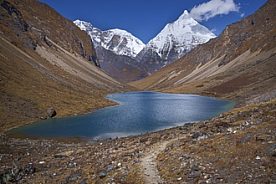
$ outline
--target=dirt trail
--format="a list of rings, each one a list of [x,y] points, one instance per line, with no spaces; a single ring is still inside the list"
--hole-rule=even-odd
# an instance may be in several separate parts
[[[158,171],[157,166],[156,160],[159,153],[160,153],[166,149],[167,145],[181,138],[176,138],[170,140],[155,144],[151,149],[141,160],[141,164],[144,174],[144,179],[146,184],[159,184],[164,183],[164,182],[160,176]]]

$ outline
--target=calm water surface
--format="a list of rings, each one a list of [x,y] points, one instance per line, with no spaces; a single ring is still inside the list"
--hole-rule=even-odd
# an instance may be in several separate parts
[[[25,126],[12,130],[13,133],[15,133],[26,136],[51,137],[76,137],[99,138],[106,138],[119,137],[144,133],[159,130],[184,124],[189,122],[209,119],[234,107],[234,103],[229,101],[208,97],[186,94],[171,94],[152,92],[129,92],[127,93],[119,93],[107,95],[107,98],[119,103],[120,105],[104,108],[88,114],[62,118],[56,118],[42,121]]]

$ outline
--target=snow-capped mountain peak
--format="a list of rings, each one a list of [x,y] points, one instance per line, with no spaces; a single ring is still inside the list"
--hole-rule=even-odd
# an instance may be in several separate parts
[[[104,48],[113,52],[118,55],[125,55],[130,57],[135,58],[138,53],[145,47],[145,44],[140,40],[127,31],[119,29],[112,29],[104,31],[101,30],[92,26],[92,24],[84,21],[76,20],[73,22],[81,29],[87,32],[90,36],[95,46],[96,47],[100,46]]]
[[[117,54],[122,55],[126,55],[131,57],[135,57],[145,46],[145,44],[140,40],[134,36],[130,33],[124,30],[118,29],[109,29],[111,30],[104,31],[103,34],[106,35],[105,42],[102,42],[102,46],[110,50],[112,50]]]
[[[178,20],[182,19],[186,19],[191,18],[191,17],[188,11],[186,10],[184,10],[180,17],[179,16]]]
[[[196,46],[200,44],[204,43],[208,41],[212,38],[216,37],[212,32],[192,18],[186,9],[182,14],[177,20],[172,23],[167,24],[159,34],[148,43],[146,47],[150,48],[156,52],[161,58],[166,60],[170,58],[177,59],[182,56]]]
[[[195,25],[199,23],[191,17],[187,10],[184,10],[184,11],[180,17],[173,23],[176,24],[181,24],[186,26],[189,25]]]
[[[90,28],[93,28],[93,25],[91,23],[83,21],[76,19],[78,20],[73,21],[75,25],[77,25],[80,29],[85,31]]]

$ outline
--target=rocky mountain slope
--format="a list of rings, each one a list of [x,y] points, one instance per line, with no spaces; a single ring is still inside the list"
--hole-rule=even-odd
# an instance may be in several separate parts
[[[70,21],[60,15],[47,5],[35,0],[24,0],[20,1],[12,0],[1,1],[0,10],[0,81],[0,99],[1,103],[0,112],[1,132],[5,129],[39,119],[40,117],[45,118],[47,109],[53,107],[57,112],[58,116],[69,115],[85,112],[108,105],[113,104],[104,98],[105,94],[115,91],[125,90],[125,86],[108,76],[96,66],[97,59],[93,45],[89,36]]]
[[[275,75],[276,61],[276,15],[275,11],[276,7],[276,3],[272,1],[268,1],[262,8],[252,15],[245,18],[238,22],[228,26],[219,37],[215,38],[204,44],[200,45],[174,63],[164,68],[147,78],[132,84],[143,89],[150,89],[173,92],[179,92],[198,93],[233,98],[249,102],[256,100],[263,100],[275,96],[276,90],[276,80]]]
[[[115,79],[124,83],[128,83],[129,82],[138,80],[142,78],[145,78],[147,75],[146,71],[140,66],[134,58],[124,55],[120,55],[116,54],[113,52],[102,47],[96,47],[97,57],[100,67],[109,75]]]
[[[116,79],[123,82],[128,82],[137,80],[142,78],[146,76],[146,72],[142,69],[135,59],[136,56],[145,46],[143,42],[131,34],[124,30],[114,29],[103,31],[95,27],[90,23],[83,21],[79,20],[75,20],[74,23],[82,30],[86,31],[90,36],[94,44],[96,51],[99,64],[102,69],[111,76]]]
[[[86,34],[78,29],[73,23],[67,20],[56,12],[52,10],[45,4],[40,3],[36,3],[30,0],[22,2],[22,4],[15,1],[3,1],[1,4],[1,32],[13,42],[13,44],[21,48],[25,47],[29,48],[34,49],[39,42],[44,41],[46,37],[50,37],[52,40],[65,49],[69,51],[73,52],[82,56],[89,60],[96,58],[95,51],[91,46],[91,42],[88,38]],[[28,3],[31,5],[28,7],[24,7]]]

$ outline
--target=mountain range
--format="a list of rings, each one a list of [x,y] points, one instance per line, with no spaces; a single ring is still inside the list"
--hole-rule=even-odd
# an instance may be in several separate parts
[[[113,29],[102,31],[86,21],[76,20],[73,22],[82,30],[86,31],[90,36],[95,46],[97,55],[103,70],[117,79],[126,82],[131,82],[129,81],[140,79],[156,71],[181,57],[198,45],[206,42],[216,37],[212,32],[191,17],[186,9],[181,16],[175,21],[166,25],[156,37],[155,37],[146,44],[145,44],[140,40],[127,31],[118,29]],[[135,70],[138,75],[130,78],[124,76],[128,76],[134,72]],[[117,60],[112,62],[109,62],[113,58],[120,58]],[[111,67],[114,63],[117,62],[117,67]],[[118,65],[120,69],[117,73],[114,68],[118,70]],[[108,65],[104,64],[108,62],[109,63]]]

